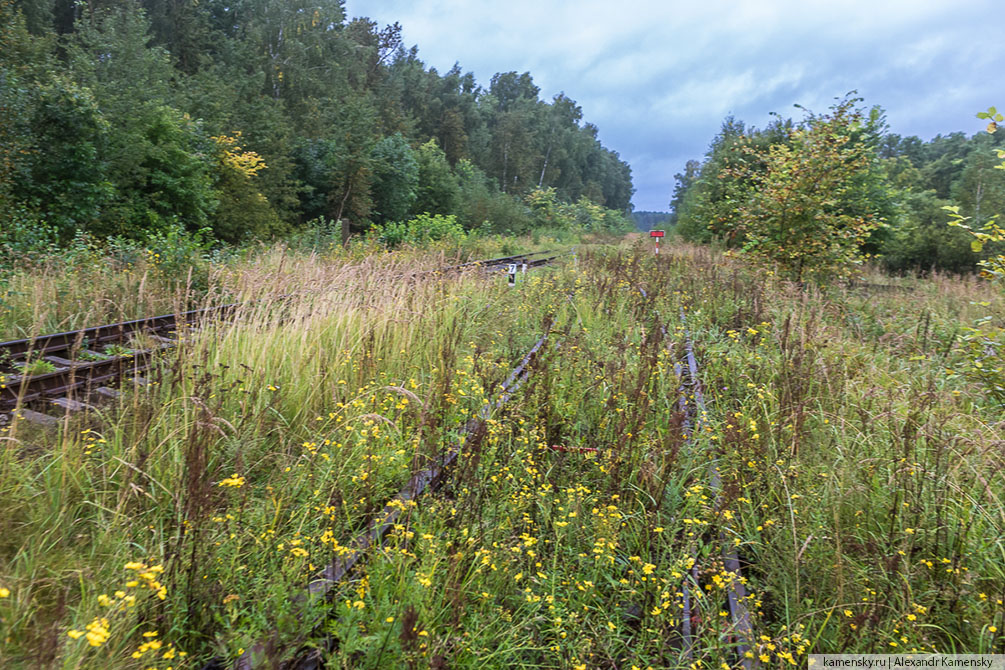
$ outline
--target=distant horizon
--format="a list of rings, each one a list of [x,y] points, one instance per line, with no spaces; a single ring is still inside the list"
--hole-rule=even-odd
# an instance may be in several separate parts
[[[366,16],[382,24],[400,22],[405,46],[417,45],[419,58],[442,73],[457,63],[485,88],[495,72],[530,72],[546,101],[562,91],[582,107],[584,120],[598,126],[600,141],[632,166],[635,210],[664,212],[670,203],[675,174],[683,171],[686,160],[702,158],[725,117],[731,115],[753,126],[764,127],[774,111],[784,117],[800,118],[796,104],[820,112],[849,91],[856,90],[867,108],[878,105],[885,110],[891,132],[926,140],[960,131],[972,136],[984,127],[975,115],[993,104],[1005,105],[999,85],[1001,41],[996,23],[986,17],[997,15],[996,4],[983,0],[958,7],[935,1],[868,3],[861,0],[810,4],[787,0],[769,4],[751,2],[694,4],[630,0],[615,7],[592,0],[572,5],[517,0],[502,13],[494,4],[445,0],[411,3],[400,0],[347,1],[348,16]]]

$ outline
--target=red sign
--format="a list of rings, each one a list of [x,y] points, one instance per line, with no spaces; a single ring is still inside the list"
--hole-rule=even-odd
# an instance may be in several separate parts
[[[660,238],[658,237],[663,237],[665,235],[665,231],[661,230],[651,230],[650,232],[650,236],[653,237]]]

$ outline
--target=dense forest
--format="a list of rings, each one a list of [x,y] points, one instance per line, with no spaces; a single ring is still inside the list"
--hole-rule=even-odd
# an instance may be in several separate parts
[[[365,18],[348,19],[342,0],[318,0],[311,4],[288,0],[91,0],[0,0],[0,245],[24,253],[80,235],[145,239],[153,235],[186,234],[234,243],[289,234],[310,226],[340,226],[342,236],[425,214],[451,216],[464,228],[512,234],[551,220],[527,215],[561,204],[581,218],[600,211],[603,225],[625,226],[633,191],[630,167],[598,142],[596,126],[583,121],[581,108],[563,93],[543,102],[529,73],[501,72],[484,88],[457,65],[443,74],[419,60],[416,47],[404,48],[399,24],[382,27]]]
[[[889,131],[881,108],[857,109],[861,121],[850,129],[852,142],[862,150],[865,162],[848,183],[849,188],[827,206],[833,210],[873,217],[877,223],[862,248],[894,272],[939,270],[955,272],[971,272],[981,259],[995,252],[988,246],[978,253],[972,249],[972,236],[962,229],[950,227],[945,206],[957,205],[975,229],[1005,210],[1005,171],[996,168],[996,136],[982,132],[970,137],[958,132],[924,141],[915,136],[903,137]],[[809,113],[803,121],[778,117],[765,128],[751,127],[732,117],[726,118],[702,161],[688,161],[683,172],[677,174],[670,204],[676,231],[687,239],[704,242],[718,240],[730,247],[740,248],[748,241],[735,224],[765,167],[764,158],[774,146],[792,149],[796,129],[813,125],[822,116]]]

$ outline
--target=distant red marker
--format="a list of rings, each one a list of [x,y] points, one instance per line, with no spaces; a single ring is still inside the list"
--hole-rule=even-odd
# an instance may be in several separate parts
[[[658,256],[660,245],[660,238],[664,237],[666,231],[662,230],[650,230],[650,237],[655,238],[656,240],[656,247],[655,252]]]

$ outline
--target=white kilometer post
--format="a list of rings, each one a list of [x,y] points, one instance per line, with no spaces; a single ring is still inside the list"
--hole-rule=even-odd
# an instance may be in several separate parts
[[[515,286],[516,280],[517,264],[513,263],[508,265],[508,286],[513,287]]]

